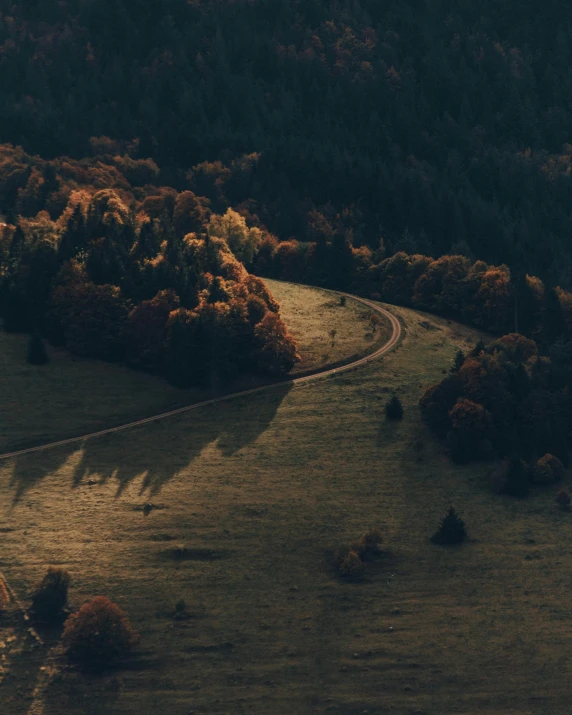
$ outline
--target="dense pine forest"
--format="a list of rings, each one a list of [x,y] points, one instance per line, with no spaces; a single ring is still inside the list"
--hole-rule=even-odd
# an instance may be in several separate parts
[[[252,1],[160,0],[145,3],[72,0],[55,3],[1,1],[0,6],[0,138],[47,158],[65,155],[80,158],[106,149],[137,158],[152,158],[161,169],[161,182],[251,210],[279,239],[329,240],[328,231],[388,256],[399,250],[435,256],[452,253],[519,268],[563,287],[570,287],[571,252],[568,237],[572,225],[570,181],[571,47],[568,41],[572,12],[567,5],[548,0],[530,23],[531,4],[485,1],[455,4],[429,0],[329,2],[322,0],[256,0]]]

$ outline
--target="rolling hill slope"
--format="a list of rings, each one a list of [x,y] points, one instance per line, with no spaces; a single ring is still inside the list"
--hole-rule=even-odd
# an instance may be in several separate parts
[[[246,397],[74,447],[52,450],[0,464],[0,528],[4,537],[0,566],[21,596],[51,563],[66,565],[73,577],[71,600],[76,606],[91,595],[106,594],[124,608],[143,638],[137,656],[122,669],[101,677],[81,676],[66,668],[56,649],[49,652],[48,663],[63,670],[38,692],[34,707],[44,715],[187,713],[416,713],[569,713],[569,638],[567,517],[551,511],[552,494],[543,491],[523,502],[491,495],[486,486],[487,465],[453,466],[421,425],[417,402],[425,386],[439,379],[459,347],[467,348],[478,339],[475,331],[409,310],[395,309],[406,325],[406,336],[399,350],[351,372],[317,382]],[[379,526],[385,535],[384,554],[361,584],[341,583],[329,565],[331,553],[372,526]],[[451,502],[466,520],[470,541],[459,549],[447,550],[429,544],[429,537]],[[401,423],[386,423],[382,406],[393,391],[400,395],[406,414]],[[169,615],[179,598],[184,598],[191,618],[177,622]],[[38,673],[31,671],[21,687],[31,693]],[[23,699],[15,715],[29,710]]]

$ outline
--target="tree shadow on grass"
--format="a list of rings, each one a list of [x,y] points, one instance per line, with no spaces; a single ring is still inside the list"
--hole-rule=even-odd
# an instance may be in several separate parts
[[[36,486],[48,475],[61,469],[71,455],[81,449],[81,443],[75,443],[56,447],[23,455],[15,459],[14,467],[10,479],[10,486],[16,487],[12,503],[17,504],[27,492]]]
[[[71,455],[81,448],[81,454],[74,467],[70,485],[74,488],[91,479],[101,484],[116,480],[118,497],[135,478],[143,477],[140,494],[156,495],[167,482],[197,459],[206,446],[215,442],[225,457],[231,456],[265,432],[272,422],[280,405],[292,387],[289,382],[259,394],[222,402],[199,410],[119,433],[113,433],[78,443],[20,456],[16,461],[10,483],[16,487],[14,502],[18,502],[28,490],[38,485],[43,478],[62,468]]]

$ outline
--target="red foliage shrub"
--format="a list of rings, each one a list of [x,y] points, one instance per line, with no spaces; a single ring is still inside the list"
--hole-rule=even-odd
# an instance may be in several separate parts
[[[531,475],[531,481],[536,484],[552,484],[561,480],[565,475],[565,470],[561,461],[556,457],[550,454],[544,454],[536,463]]]
[[[337,560],[337,567],[340,575],[349,580],[359,580],[364,577],[365,567],[358,553],[354,550],[350,550],[345,553],[340,553]]]
[[[496,350],[503,352],[510,361],[516,363],[525,362],[530,358],[538,355],[538,348],[535,341],[517,333],[510,333],[499,338],[488,345],[487,352],[493,352]]]
[[[490,413],[481,405],[465,398],[459,398],[455,405],[449,414],[453,428],[473,437],[477,439],[483,438],[489,429],[492,421]]]
[[[368,559],[380,552],[380,545],[383,540],[381,533],[379,529],[368,529],[360,538],[355,550],[362,559]]]
[[[66,622],[62,638],[62,643],[69,657],[82,667],[99,669],[111,664],[129,653],[139,640],[139,636],[131,626],[124,612],[115,604],[105,597],[100,596],[83,605],[78,612],[70,616]]]
[[[276,314],[269,312],[255,328],[255,337],[261,347],[257,355],[257,361],[260,369],[271,374],[280,375],[289,372],[300,359],[294,338],[288,334],[285,324]]]

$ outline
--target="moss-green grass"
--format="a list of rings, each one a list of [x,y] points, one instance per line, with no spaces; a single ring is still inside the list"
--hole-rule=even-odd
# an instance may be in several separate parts
[[[572,516],[552,511],[553,491],[540,491],[523,501],[495,496],[486,488],[486,464],[460,468],[451,463],[421,425],[417,403],[425,386],[440,379],[458,350],[477,340],[472,331],[403,309],[396,309],[407,325],[407,335],[397,352],[343,375],[230,402],[85,444],[84,448],[51,451],[0,464],[0,566],[18,593],[23,595],[50,563],[65,565],[73,573],[72,604],[97,594],[108,595],[125,609],[143,638],[137,654],[124,668],[105,676],[82,676],[64,669],[39,691],[36,704],[44,715],[187,713],[297,715],[316,713],[426,715],[570,714],[569,684],[572,664],[569,538]],[[384,555],[361,585],[340,582],[328,567],[328,554],[373,525],[385,532]],[[452,550],[432,545],[428,539],[451,503],[465,520],[471,541]],[[27,713],[37,673],[36,659],[19,685],[20,699],[6,704],[0,685],[0,712]],[[393,391],[398,393],[406,410],[403,422],[386,422],[382,406]],[[173,622],[168,613],[179,598],[185,598],[192,618]],[[186,546],[192,558],[175,562],[168,553],[177,543]],[[59,666],[66,662],[53,652],[47,664]],[[148,501],[155,506],[146,517],[142,507]]]
[[[268,286],[280,305],[282,315],[292,333],[299,340],[301,361],[294,369],[293,374],[321,369],[332,363],[347,362],[370,352],[377,346],[386,342],[391,335],[391,327],[388,321],[383,321],[378,325],[372,325],[370,318],[372,311],[358,301],[348,298],[343,307],[337,294],[324,290],[278,281],[266,279]]]
[[[49,349],[52,361],[46,366],[34,366],[26,363],[27,336],[0,332],[0,452],[83,434],[119,424],[206,399],[213,395],[205,390],[179,390],[169,385],[162,379],[115,365],[93,360],[79,359],[62,350]],[[299,344],[301,359],[293,374],[323,368],[326,364],[346,360],[356,354],[362,354],[387,337],[387,327],[384,323],[372,335],[368,321],[369,312],[356,301],[348,300],[345,308],[330,294],[323,291],[270,281],[270,287],[281,304],[281,313]],[[255,384],[257,379],[246,378],[224,389],[231,392]]]

